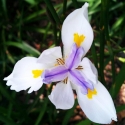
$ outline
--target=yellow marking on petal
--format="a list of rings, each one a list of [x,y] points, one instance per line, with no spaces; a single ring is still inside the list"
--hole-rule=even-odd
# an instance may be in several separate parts
[[[60,64],[57,63],[55,64],[54,65],[54,66],[58,66]]]
[[[80,35],[77,33],[75,33],[74,36],[74,41],[79,48],[81,44],[84,40],[85,38],[85,36],[84,35]]]
[[[97,93],[96,89],[92,90],[88,89],[88,93],[87,96],[89,99],[93,99],[92,98],[93,95],[97,95]]]
[[[42,74],[44,70],[32,70],[32,73],[34,78],[39,78],[37,77],[41,76],[41,74]]]

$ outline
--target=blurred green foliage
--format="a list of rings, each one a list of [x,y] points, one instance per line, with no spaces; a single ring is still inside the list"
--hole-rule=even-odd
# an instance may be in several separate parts
[[[14,64],[20,59],[25,56],[33,56],[38,57],[43,50],[49,47],[57,45],[62,45],[61,40],[61,29],[62,23],[66,16],[73,10],[82,6],[85,2],[89,2],[89,16],[90,22],[94,30],[95,38],[91,50],[87,55],[94,63],[97,68],[99,72],[99,78],[103,84],[107,87],[114,100],[116,98],[121,86],[125,79],[125,62],[120,62],[119,57],[125,58],[125,57],[121,55],[125,49],[125,14],[124,10],[125,6],[125,1],[121,0],[56,0],[11,0],[13,1],[5,0],[0,0],[0,70],[0,125],[52,125],[60,124],[65,125],[69,124],[76,125],[89,125],[93,123],[88,120],[84,120],[76,122],[70,122],[70,118],[75,115],[74,110],[77,104],[77,101],[73,108],[69,110],[56,110],[52,103],[48,100],[47,96],[51,91],[52,85],[48,89],[45,85],[37,92],[33,92],[32,94],[28,94],[24,91],[16,93],[15,91],[11,91],[10,89],[3,80],[4,77],[9,75],[12,72]],[[110,60],[112,68],[110,72],[112,79],[112,83],[109,87],[104,78],[104,69]],[[116,107],[118,113],[119,112],[125,109],[124,105]],[[115,67],[116,63],[121,68],[120,72],[116,74]],[[40,99],[41,96],[45,96],[44,97]]]

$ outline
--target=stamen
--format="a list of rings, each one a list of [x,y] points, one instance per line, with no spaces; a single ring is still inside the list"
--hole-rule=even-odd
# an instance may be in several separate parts
[[[65,64],[64,59],[60,58],[59,59],[62,64]]]
[[[60,65],[60,63],[58,59],[56,59],[57,61],[57,65]]]
[[[67,84],[68,78],[69,77],[66,78],[62,81],[66,84]]]
[[[82,66],[79,66],[75,69],[81,70],[79,69],[83,69],[83,67]]]
[[[58,65],[64,65],[65,64],[64,59],[60,58],[58,58],[57,60],[56,58]]]
[[[83,66],[79,66],[77,67],[81,67]]]

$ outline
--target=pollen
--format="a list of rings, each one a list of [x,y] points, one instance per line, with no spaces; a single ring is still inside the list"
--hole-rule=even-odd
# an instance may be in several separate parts
[[[39,78],[37,77],[41,76],[41,74],[42,74],[44,70],[32,70],[32,73],[34,78]]]
[[[75,33],[74,36],[74,41],[79,48],[81,44],[84,40],[85,38],[85,36],[84,35],[80,35],[77,33]]]
[[[88,89],[88,92],[87,97],[90,99],[92,99],[93,95],[97,95],[97,93],[96,89],[92,90]]]

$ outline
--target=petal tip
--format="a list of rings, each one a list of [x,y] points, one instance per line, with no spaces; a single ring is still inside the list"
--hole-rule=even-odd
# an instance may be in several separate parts
[[[112,118],[112,120],[117,122],[117,116],[116,116]]]
[[[21,90],[16,89],[12,86],[11,85],[10,90],[15,90],[13,91],[19,92]]]
[[[7,86],[12,86],[10,84],[6,83]]]
[[[6,77],[2,80],[7,81],[7,78]]]
[[[55,106],[56,109],[61,109],[59,107]]]
[[[33,92],[34,91],[30,89],[32,88],[30,88],[27,93],[29,94]]]
[[[85,6],[87,8],[89,5],[89,3],[85,2],[85,4],[81,7]]]

